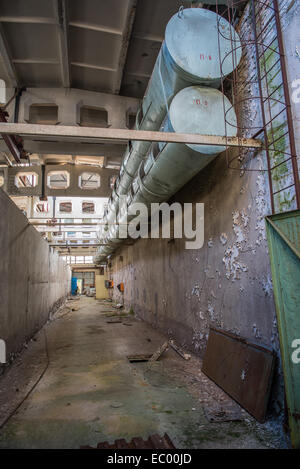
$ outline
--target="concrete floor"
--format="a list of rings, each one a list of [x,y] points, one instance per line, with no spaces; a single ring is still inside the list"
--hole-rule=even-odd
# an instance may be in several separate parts
[[[78,448],[82,445],[95,445],[102,440],[112,442],[118,438],[130,439],[137,436],[147,439],[150,434],[167,432],[177,448],[261,448],[283,446],[266,427],[259,425],[245,412],[241,410],[241,421],[235,422],[209,423],[203,412],[203,407],[230,400],[228,396],[201,373],[201,363],[197,356],[186,362],[170,348],[149,371],[146,363],[130,364],[126,358],[127,354],[153,353],[167,338],[147,324],[130,316],[122,321],[126,323],[108,324],[107,311],[113,311],[110,304],[97,301],[93,298],[81,297],[77,304],[78,310],[56,316],[36,336],[0,380],[0,448]],[[24,398],[45,367],[47,360],[45,349],[45,338],[47,339],[49,358],[49,367],[39,384],[5,425],[1,427],[5,419]]]

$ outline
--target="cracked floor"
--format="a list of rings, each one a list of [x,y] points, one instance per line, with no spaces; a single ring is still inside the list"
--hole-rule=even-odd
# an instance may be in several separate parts
[[[81,297],[73,311],[64,310],[53,317],[33,339],[0,379],[0,448],[78,448],[82,445],[96,446],[99,441],[113,441],[118,438],[130,439],[137,436],[147,439],[152,433],[168,434],[177,448],[259,448],[284,447],[284,443],[277,434],[270,430],[270,426],[257,424],[253,418],[239,407],[240,421],[211,423],[207,420],[204,410],[216,405],[232,402],[228,396],[201,372],[201,360],[193,355],[189,361],[184,360],[172,349],[167,350],[160,359],[149,368],[147,363],[130,363],[125,356],[129,355],[154,352],[166,339],[164,335],[146,323],[130,315],[117,324],[108,323],[112,309],[110,304],[98,301],[93,298]],[[49,358],[49,365],[41,380],[18,409],[13,412],[26,396],[45,368],[47,361],[47,350]],[[10,419],[3,425],[9,415]]]

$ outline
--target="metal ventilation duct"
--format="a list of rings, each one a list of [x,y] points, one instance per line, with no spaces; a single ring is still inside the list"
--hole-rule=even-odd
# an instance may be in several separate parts
[[[215,13],[206,9],[198,8],[189,8],[178,11],[168,22],[165,33],[165,39],[159,53],[141,106],[137,115],[135,126],[136,130],[158,130],[166,114],[170,103],[175,94],[182,89],[192,84],[198,84],[218,88],[220,84],[220,62],[223,62],[222,66],[223,76],[229,74],[238,66],[242,51],[239,36],[229,22]],[[146,155],[150,145],[148,142],[129,142],[124,157],[120,173],[108,205],[106,219],[109,224],[115,217],[118,210],[119,196],[126,194],[141,162]],[[107,231],[109,226],[103,226],[102,237]],[[218,27],[223,34],[219,34]],[[234,51],[232,48],[235,43]]]

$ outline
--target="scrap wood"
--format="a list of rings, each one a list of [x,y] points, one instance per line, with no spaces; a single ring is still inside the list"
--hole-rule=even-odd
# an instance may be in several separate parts
[[[169,344],[173,349],[175,351],[183,358],[186,360],[189,360],[191,357],[191,355],[185,352],[179,347],[175,344],[173,340],[171,340],[170,339]]]
[[[130,362],[139,361],[147,361],[150,363],[157,361],[168,348],[170,346],[183,358],[187,360],[192,357],[190,355],[185,353],[171,341],[166,341],[151,355],[146,354],[127,356],[127,357]],[[130,325],[132,324],[126,323],[122,323],[125,325]]]
[[[75,302],[69,303],[67,301],[66,306],[70,308],[74,308],[78,306],[79,302],[73,303]]]
[[[146,354],[127,356],[127,357],[130,362],[134,362],[134,361],[138,362],[143,362],[148,361],[146,362],[152,363],[158,360],[161,356],[167,349],[169,344],[167,340],[166,342],[161,345],[153,354]]]
[[[239,421],[243,420],[243,414],[242,416],[243,411],[240,406],[236,403],[232,401],[229,402],[220,404],[221,405],[207,406],[203,407],[204,414],[207,420],[212,423],[234,421]]]
[[[55,321],[56,320],[60,319],[68,314],[72,311],[70,307],[66,306],[63,307],[63,308],[59,310],[51,316],[51,320]]]
[[[149,362],[153,362],[158,360],[164,352],[168,349],[169,343],[170,342],[166,341],[158,348],[156,352],[155,351],[149,360]]]
[[[112,313],[110,314],[104,314],[108,317],[120,317],[124,318],[127,317],[131,317],[128,314],[124,313],[119,313],[112,311],[104,311],[104,313]]]
[[[117,319],[115,320],[110,320],[106,321],[106,323],[111,324],[118,323],[122,323],[122,320],[121,319]]]
[[[129,361],[130,362],[148,362],[149,360],[152,356],[152,354],[138,354],[136,355],[128,355],[127,358]]]
[[[187,360],[191,358],[191,355],[190,355],[186,353],[181,349],[172,341],[165,341],[152,355],[144,354],[128,356],[127,357],[130,362],[139,362],[146,361],[150,363],[157,361],[168,348],[170,345],[183,359]],[[132,325],[129,323],[124,323],[123,321],[123,325]]]

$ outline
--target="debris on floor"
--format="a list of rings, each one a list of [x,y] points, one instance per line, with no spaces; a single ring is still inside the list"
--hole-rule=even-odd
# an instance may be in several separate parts
[[[148,362],[149,360],[152,356],[152,354],[141,354],[139,355],[128,355],[127,358],[129,361],[130,362]]]
[[[156,352],[155,351],[149,360],[149,362],[153,362],[158,360],[164,352],[168,349],[169,345],[169,343],[170,342],[166,341],[158,348]]]
[[[239,421],[243,420],[243,411],[239,405],[235,402],[229,401],[230,402],[225,402],[221,404],[214,404],[213,406],[209,405],[203,407],[204,414],[207,420],[212,423],[223,422],[235,421]]]
[[[161,357],[164,352],[168,350],[169,346],[171,346],[180,356],[186,360],[189,360],[191,357],[191,355],[186,353],[171,340],[172,341],[167,341],[162,344],[152,355],[150,354],[144,354],[127,356],[128,360],[131,362],[143,362],[147,361],[152,363],[156,361]],[[123,325],[127,325],[130,326],[133,324],[123,322]],[[146,339],[151,343],[151,339]]]
[[[125,439],[117,439],[113,444],[109,444],[107,441],[99,443],[96,448],[89,446],[81,446],[80,449],[176,449],[167,433],[166,432],[162,438],[157,434],[151,435],[147,440],[143,440],[141,437],[137,437],[133,438],[128,444]]]
[[[178,448],[265,448],[269,445],[285,447],[284,438],[268,425],[258,425],[253,418],[242,411],[243,421],[226,421],[218,423],[220,418],[219,407],[232,400],[223,390],[201,372],[201,360],[193,354],[187,361],[171,349],[149,367],[147,362],[159,346],[169,339],[146,323],[132,318],[133,327],[123,328],[106,324],[105,311],[111,308],[106,306],[100,308],[93,298],[81,297],[79,305],[84,314],[70,313],[56,322],[51,320],[46,326],[51,367],[51,373],[46,373],[38,390],[30,394],[30,405],[23,405],[0,431],[0,448],[52,448],[79,447],[81,443],[96,446],[98,441],[113,443],[115,439],[125,438],[125,448],[130,444],[133,436],[138,435],[147,440],[148,435],[168,433]],[[1,377],[0,402],[0,426],[26,396],[45,368],[47,357],[43,329]],[[215,410],[218,419],[211,422],[203,412],[203,406]],[[97,395],[92,406],[87,388]],[[56,397],[48,401],[49,393],[57,389]],[[61,377],[53,387],[53,373]],[[89,339],[102,332],[101,341]],[[74,357],[79,361],[74,374]],[[70,311],[63,306],[60,311]],[[136,363],[130,363],[126,360],[133,359]],[[34,427],[27,424],[35,421]],[[225,407],[226,414],[230,411]]]
[[[180,356],[186,360],[189,360],[191,357],[191,355],[183,351],[180,347],[175,344],[174,340],[170,340],[169,343],[169,344]]]
[[[124,405],[120,402],[114,402],[109,405],[113,408],[119,408],[123,406]]]
[[[123,304],[119,303],[120,304],[112,305],[113,308],[118,309],[122,309],[123,308]]]

